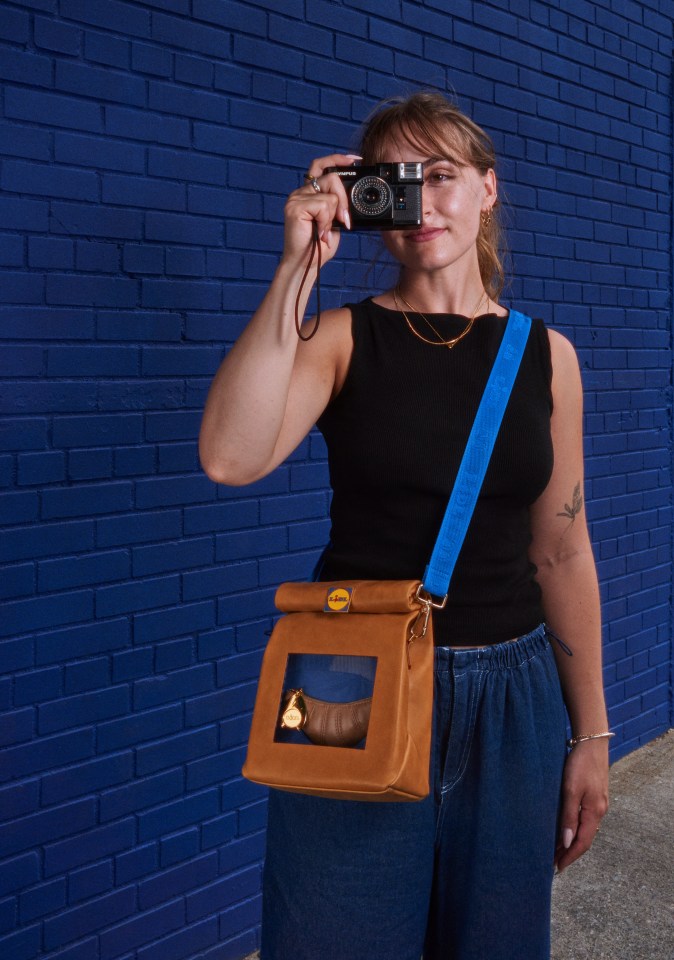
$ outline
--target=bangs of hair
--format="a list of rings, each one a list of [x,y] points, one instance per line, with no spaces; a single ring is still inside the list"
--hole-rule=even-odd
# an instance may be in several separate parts
[[[419,92],[405,99],[395,98],[383,102],[366,122],[361,139],[360,151],[364,163],[386,162],[387,158],[384,154],[387,144],[403,141],[423,154],[446,158],[461,166],[473,165],[483,173],[495,165],[495,152],[490,138],[483,130],[442,95],[434,92]]]

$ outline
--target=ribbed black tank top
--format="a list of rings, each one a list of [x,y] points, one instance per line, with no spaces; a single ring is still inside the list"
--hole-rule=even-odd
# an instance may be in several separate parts
[[[369,299],[349,307],[352,313],[353,354],[344,384],[317,424],[326,439],[333,496],[331,507],[331,538],[319,579],[421,579],[434,544],[483,391],[505,329],[506,319],[490,314],[478,318],[469,334],[452,349],[425,344],[411,333],[401,313],[381,307]],[[535,320],[464,545],[457,561],[445,610],[434,615],[435,644],[468,645],[497,643],[526,633],[543,620],[540,593],[528,555],[530,540],[529,507],[546,488],[554,463],[549,421],[552,409],[550,348],[544,322]],[[466,327],[466,317],[433,314],[428,317],[445,340],[457,335]],[[424,321],[413,315],[420,329]]]

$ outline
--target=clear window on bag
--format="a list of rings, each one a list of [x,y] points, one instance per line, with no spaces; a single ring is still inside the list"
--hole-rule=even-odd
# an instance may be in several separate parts
[[[377,661],[377,657],[312,654],[290,654],[287,659],[282,698],[280,702],[275,737],[275,742],[365,749]]]

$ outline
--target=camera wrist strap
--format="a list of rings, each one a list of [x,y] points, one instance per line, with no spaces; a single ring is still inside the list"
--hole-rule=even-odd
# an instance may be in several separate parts
[[[531,326],[531,318],[511,309],[503,339],[486,385],[469,437],[434,548],[423,578],[422,589],[428,594],[446,599],[452,574],[471,519],[524,351]],[[433,606],[444,606],[444,601]]]
[[[316,333],[320,324],[321,304],[320,274],[322,261],[320,245],[321,241],[318,232],[318,224],[315,218],[312,222],[312,234],[310,256],[301,281],[296,298],[294,316],[297,335],[302,341],[309,341]],[[313,328],[307,336],[301,332],[301,321],[299,315],[299,308],[301,295],[315,256],[317,256],[316,301],[316,316]]]

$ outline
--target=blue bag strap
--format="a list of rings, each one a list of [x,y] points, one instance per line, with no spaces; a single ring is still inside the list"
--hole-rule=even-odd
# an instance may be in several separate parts
[[[454,568],[469,525],[528,338],[532,319],[511,309],[503,339],[486,385],[433,551],[424,575],[422,589],[428,594],[445,599],[434,606],[444,606]]]

